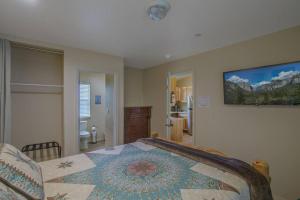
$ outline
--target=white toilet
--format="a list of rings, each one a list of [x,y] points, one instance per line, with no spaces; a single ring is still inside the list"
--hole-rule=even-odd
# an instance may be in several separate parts
[[[87,131],[87,121],[80,121],[80,150],[84,150],[88,149],[88,145],[90,137],[90,132]]]

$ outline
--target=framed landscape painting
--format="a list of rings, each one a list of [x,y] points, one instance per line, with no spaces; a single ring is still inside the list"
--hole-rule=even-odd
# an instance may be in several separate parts
[[[297,62],[254,68],[242,70],[225,72],[223,73],[224,85],[224,104],[241,105],[300,105],[300,61]]]

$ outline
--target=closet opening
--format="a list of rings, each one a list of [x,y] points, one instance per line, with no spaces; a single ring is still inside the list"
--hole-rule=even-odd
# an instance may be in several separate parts
[[[63,79],[63,51],[33,46],[25,44],[12,42],[11,46],[11,116],[12,128],[11,132],[12,140],[12,144],[20,149],[27,145],[43,143],[55,141],[61,146],[63,146]],[[51,152],[46,150],[34,152],[30,157],[37,161],[43,161],[57,158],[57,152]]]
[[[114,117],[113,113],[114,107],[114,76],[110,74],[101,73],[93,72],[79,71],[79,82],[78,86],[79,90],[78,100],[79,104],[79,131],[78,135],[79,139],[79,148],[81,152],[87,152],[104,149],[105,148],[113,147],[114,121]]]

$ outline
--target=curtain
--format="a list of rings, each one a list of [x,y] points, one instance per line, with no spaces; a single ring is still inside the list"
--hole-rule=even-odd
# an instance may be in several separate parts
[[[11,92],[10,88],[11,70],[11,53],[10,42],[6,40],[0,39],[0,143],[11,143]]]

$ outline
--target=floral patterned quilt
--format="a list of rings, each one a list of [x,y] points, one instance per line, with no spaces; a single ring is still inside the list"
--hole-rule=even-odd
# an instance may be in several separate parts
[[[134,200],[138,199],[153,200],[197,200],[250,200],[254,199],[252,193],[251,186],[248,181],[238,175],[217,167],[198,160],[193,157],[170,149],[162,148],[162,144],[158,145],[154,142],[146,139],[135,143],[115,147],[114,149],[108,150],[103,149],[88,153],[40,163],[43,173],[46,200],[66,200],[70,199],[75,200]]]

